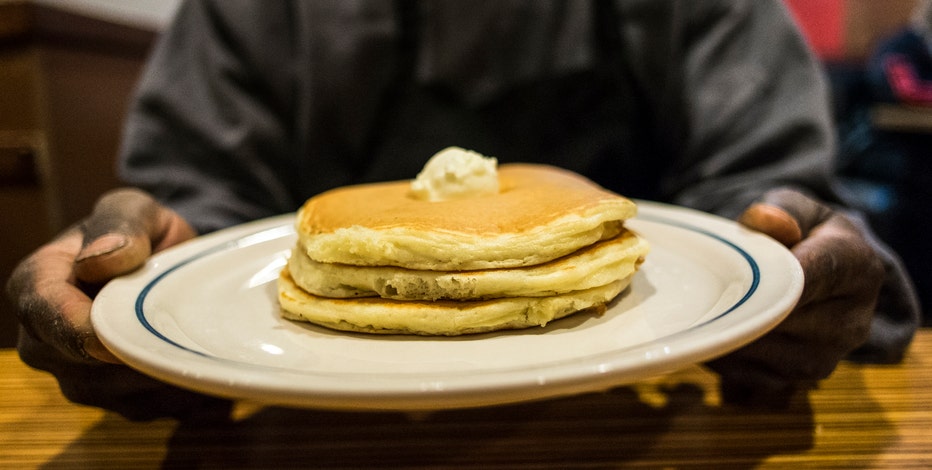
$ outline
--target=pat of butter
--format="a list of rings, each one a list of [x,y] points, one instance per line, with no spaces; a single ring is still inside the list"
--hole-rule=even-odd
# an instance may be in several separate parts
[[[434,201],[477,197],[485,195],[495,194],[499,192],[499,182],[497,172],[497,160],[493,157],[486,157],[476,152],[456,147],[448,147],[431,157],[411,185],[411,193],[416,199]]]

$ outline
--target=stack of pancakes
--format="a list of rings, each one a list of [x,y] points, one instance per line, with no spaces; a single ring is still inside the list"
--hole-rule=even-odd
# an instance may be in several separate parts
[[[297,215],[298,242],[279,278],[279,300],[285,318],[305,321],[339,330],[375,333],[434,335],[456,335],[535,326],[584,310],[604,310],[606,305],[625,289],[649,249],[646,242],[624,228],[624,221],[636,215],[634,202],[605,190],[575,173],[543,165],[513,164],[499,167],[499,193],[450,200],[426,201],[411,197],[409,181],[342,187],[308,199]]]

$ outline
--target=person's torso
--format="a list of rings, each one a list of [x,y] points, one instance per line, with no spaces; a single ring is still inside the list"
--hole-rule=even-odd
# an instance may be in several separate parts
[[[641,105],[624,71],[624,49],[619,36],[609,29],[618,25],[617,18],[606,19],[597,2],[515,2],[468,2],[430,3],[427,10],[390,11],[395,33],[388,32],[384,21],[369,20],[373,29],[356,31],[361,35],[333,56],[342,62],[333,71],[367,71],[365,76],[344,77],[356,81],[350,90],[341,88],[340,79],[327,79],[337,91],[311,102],[318,103],[308,123],[309,129],[324,119],[344,124],[327,136],[318,132],[309,140],[312,154],[341,161],[342,184],[413,178],[433,153],[453,144],[498,158],[499,162],[537,162],[555,165],[584,174],[604,186],[630,196],[657,199],[664,156],[655,153],[638,114]],[[385,38],[394,46],[386,57]]]

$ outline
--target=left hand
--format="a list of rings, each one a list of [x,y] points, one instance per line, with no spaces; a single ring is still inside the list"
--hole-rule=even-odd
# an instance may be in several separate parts
[[[798,389],[812,387],[816,382],[829,376],[842,359],[867,340],[885,270],[880,258],[854,224],[844,216],[829,207],[798,192],[786,189],[777,189],[766,193],[761,201],[749,207],[739,219],[742,224],[771,236],[788,247],[800,262],[805,276],[804,288],[798,303],[786,319],[761,338],[738,350],[708,363],[709,367],[721,375],[723,400],[727,402],[770,404],[783,404]]]

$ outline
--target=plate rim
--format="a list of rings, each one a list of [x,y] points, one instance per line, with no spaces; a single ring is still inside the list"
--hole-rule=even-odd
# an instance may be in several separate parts
[[[508,380],[509,371],[485,371],[468,374],[485,378],[481,383],[456,377],[444,377],[425,386],[426,376],[411,375],[378,391],[368,387],[349,387],[365,377],[304,371],[295,372],[208,355],[179,344],[145,323],[143,328],[173,348],[193,357],[195,362],[206,360],[232,363],[239,375],[236,381],[212,372],[181,370],[127,347],[111,323],[114,315],[103,311],[122,286],[147,279],[145,290],[175,270],[212,252],[221,252],[248,239],[273,231],[294,233],[292,213],[262,219],[215,232],[189,241],[153,256],[143,269],[104,287],[92,307],[92,322],[102,342],[124,362],[143,373],[185,388],[233,399],[250,399],[270,404],[301,407],[347,409],[408,410],[444,409],[490,405],[554,397],[610,388],[700,362],[724,352],[720,344],[694,344],[678,347],[674,361],[660,357],[631,365],[630,351],[661,350],[676,338],[694,336],[740,309],[755,293],[761,278],[757,260],[733,238],[752,236],[773,250],[789,269],[787,292],[766,314],[748,318],[731,328],[741,330],[740,341],[732,340],[728,350],[733,350],[759,337],[782,320],[797,302],[802,290],[802,269],[789,251],[768,237],[752,232],[725,218],[683,207],[657,202],[636,200],[640,214],[634,219],[674,226],[712,237],[734,249],[746,259],[754,272],[753,287],[737,302],[726,310],[702,322],[646,342],[587,357],[533,368],[547,371],[546,378]],[[317,386],[301,389],[277,383],[262,383],[270,374],[285,377],[294,375],[320,377],[332,376],[342,381],[342,386]],[[146,295],[141,291],[133,302],[133,314],[141,324],[146,321],[141,311]],[[176,258],[172,264],[164,262]]]

